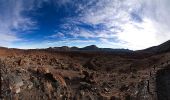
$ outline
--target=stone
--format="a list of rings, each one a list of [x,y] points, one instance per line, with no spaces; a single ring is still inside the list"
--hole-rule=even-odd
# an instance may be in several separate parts
[[[109,92],[109,89],[108,88],[104,88],[105,93],[106,92]]]
[[[20,87],[24,85],[24,84],[21,77],[19,76],[17,76],[13,73],[12,73],[9,78],[9,80],[10,84],[9,82],[10,88],[13,92],[18,93],[20,92]]]
[[[30,81],[27,87],[29,88],[27,89],[31,89],[33,87],[33,83],[31,82]]]
[[[51,73],[50,72],[48,67],[47,67],[38,67],[37,72],[43,74]]]
[[[21,89],[20,88],[16,88],[15,91],[15,93],[18,93],[16,94],[20,93]]]
[[[66,87],[67,86],[65,81],[63,77],[61,75],[57,74],[53,74],[54,79],[60,83],[63,87]]]
[[[92,88],[91,84],[84,82],[80,82],[80,86],[81,84],[80,88],[81,90],[85,90],[86,89],[91,90]]]

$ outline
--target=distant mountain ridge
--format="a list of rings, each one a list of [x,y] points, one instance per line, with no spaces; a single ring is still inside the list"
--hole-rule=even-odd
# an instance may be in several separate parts
[[[63,47],[51,47],[47,49],[58,51],[94,51],[94,52],[96,51],[99,52],[97,51],[101,52],[99,51],[106,52],[121,52],[130,53],[134,51],[127,49],[120,49],[104,48],[100,48],[95,45],[90,45],[82,48],[76,47],[61,46]],[[157,46],[155,46],[142,50],[135,51],[138,52],[151,53],[155,54],[156,53],[163,53],[170,52],[170,40],[167,41]]]
[[[61,47],[53,47],[47,48],[51,50],[62,51],[96,51],[109,52],[134,52],[132,50],[126,49],[119,49],[105,48],[100,48],[95,45],[90,45],[82,48],[74,47],[63,46]]]
[[[26,49],[29,50],[46,50],[61,51],[83,51],[92,52],[90,51],[95,52],[114,52],[118,53],[116,52],[125,53],[130,53],[135,52],[133,53],[137,52],[136,53],[153,54],[162,53],[170,52],[170,40],[167,41],[157,46],[155,46],[142,50],[135,51],[127,49],[120,49],[104,48],[100,48],[95,45],[91,45],[81,48],[73,46],[75,47],[71,47],[66,46],[58,47],[52,47],[41,49]],[[11,49],[15,50],[19,50],[21,49],[14,48],[0,47],[1,52],[3,50],[11,50]]]

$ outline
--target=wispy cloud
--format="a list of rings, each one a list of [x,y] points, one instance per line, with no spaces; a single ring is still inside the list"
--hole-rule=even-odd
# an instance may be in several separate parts
[[[30,29],[35,24],[32,20],[28,18],[23,16],[22,13],[26,8],[24,8],[24,4],[26,4],[21,0],[1,0],[0,3],[0,45],[3,46],[8,46],[13,42],[22,40],[19,36],[16,31],[25,31]]]
[[[106,38],[110,39],[111,37],[114,41],[115,38],[119,40],[117,44],[122,46],[126,48],[135,49],[143,49],[148,47],[151,46],[157,45],[169,39],[170,39],[170,35],[169,31],[170,21],[169,19],[170,15],[169,13],[170,9],[169,4],[170,4],[169,0],[98,0],[100,1],[94,0],[92,0],[83,5],[80,3],[81,4],[76,4],[80,13],[77,17],[69,19],[70,23],[76,25],[70,25],[69,27],[73,26],[74,28],[75,29],[70,28],[74,32],[70,32],[70,34],[76,37],[81,37],[90,38],[94,37],[99,38]],[[103,26],[101,30],[92,30],[79,28],[79,24],[81,24],[80,22],[90,25],[94,27],[99,25]],[[120,44],[122,43],[120,41],[121,41],[125,44]]]
[[[47,36],[47,38],[65,38],[65,37],[64,33],[58,32],[50,36]]]
[[[52,39],[59,38],[68,39],[67,41],[74,41],[72,43],[78,43],[74,39],[80,40],[82,38],[86,39],[90,41],[95,41],[98,40],[98,43],[103,44],[102,46],[107,46],[115,48],[119,48],[121,47],[133,49],[143,49],[155,45],[159,44],[169,39],[170,39],[170,19],[169,21],[170,13],[170,0],[31,0],[27,1],[23,0],[1,0],[0,3],[0,46],[7,46],[14,42],[19,41],[25,41],[19,36],[25,32],[23,31],[28,31],[33,29],[37,27],[36,24],[37,24],[36,20],[31,19],[29,16],[25,16],[23,12],[27,12],[34,11],[39,8],[41,8],[43,3],[53,4],[57,7],[62,7],[69,8],[68,6],[75,8],[74,12],[75,16],[69,16],[64,18],[63,21],[64,21],[57,32],[54,32],[54,34],[49,36],[43,36],[45,37],[54,38]],[[59,39],[57,42],[63,44],[65,40]],[[46,44],[46,40],[42,43]],[[67,9],[68,13],[71,10]],[[55,44],[54,40],[51,42]],[[92,43],[94,42],[89,42],[89,44]]]

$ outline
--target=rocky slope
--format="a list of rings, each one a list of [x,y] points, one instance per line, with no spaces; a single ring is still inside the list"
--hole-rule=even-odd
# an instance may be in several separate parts
[[[164,43],[157,46],[152,47],[144,50],[142,51],[153,53],[161,53],[170,52],[170,40],[168,41],[167,41]]]
[[[2,48],[0,50],[1,86],[1,98],[5,100],[65,100],[158,100],[169,100],[169,94],[168,96],[169,88],[169,79],[170,57],[170,52],[165,53],[148,55],[137,53],[130,54],[126,53],[121,54],[113,53],[91,52],[54,51],[48,50],[26,50],[10,49]]]

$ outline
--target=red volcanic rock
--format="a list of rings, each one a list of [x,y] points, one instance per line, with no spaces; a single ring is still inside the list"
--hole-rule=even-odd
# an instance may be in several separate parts
[[[37,70],[37,72],[41,74],[45,74],[50,73],[49,68],[47,67],[38,67]]]
[[[1,85],[1,89],[2,99],[6,100],[10,99],[33,100],[157,100],[157,93],[159,92],[159,96],[160,100],[165,97],[168,97],[168,92],[163,92],[169,89],[168,80],[169,78],[170,52],[163,53],[159,54],[145,53],[141,52],[127,53],[94,52],[81,51],[81,52],[75,50],[74,52],[69,50],[62,51],[50,50],[55,48],[40,50],[22,50],[14,49],[0,48],[0,67]],[[93,45],[92,48],[97,49]],[[155,92],[157,88],[159,91],[156,92]],[[159,86],[155,85],[159,83]]]

